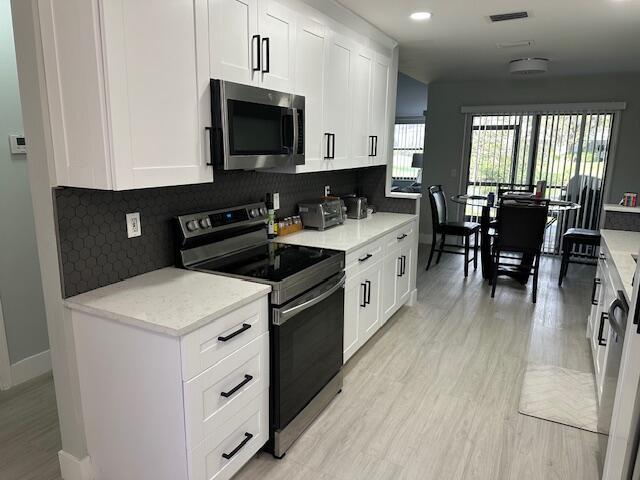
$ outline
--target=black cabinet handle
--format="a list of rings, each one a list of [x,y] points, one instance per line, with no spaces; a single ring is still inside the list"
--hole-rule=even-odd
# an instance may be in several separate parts
[[[222,453],[222,457],[228,460],[232,458],[239,451],[254,437],[251,433],[245,432],[245,437],[240,444],[236,447],[229,453]]]
[[[397,275],[398,277],[402,277],[402,256],[398,257],[398,261],[399,271]]]
[[[246,374],[244,376],[244,380],[227,392],[221,392],[220,396],[227,398],[231,396],[248,383],[254,378],[250,375]]]
[[[252,72],[259,72],[261,69],[261,39],[260,35],[254,35],[252,38]]]
[[[242,333],[251,328],[251,326],[252,325],[244,323],[241,328],[234,332],[226,336],[220,336],[219,335],[218,340],[222,342],[225,342]]]
[[[601,315],[599,328],[598,339],[598,344],[601,346],[606,346],[606,339],[603,338],[603,333],[604,329],[605,319],[609,317],[607,312],[602,312]]]
[[[402,266],[402,275],[403,277],[406,272],[406,256],[404,255],[401,256],[402,262],[401,261]]]
[[[326,139],[326,153],[324,157],[324,159],[329,159],[331,158],[330,154],[331,138],[331,134],[329,133],[325,133]]]
[[[211,161],[213,156],[214,149],[215,147],[213,138],[212,127],[205,127],[205,131],[208,135],[209,145],[209,161],[205,162],[207,166],[213,166],[213,162]]]
[[[369,157],[371,157],[375,156],[374,151],[374,136],[369,136]]]
[[[366,283],[361,283],[361,286],[364,287],[363,293],[362,296],[362,301],[360,304],[361,307],[366,307],[367,303],[366,301],[367,287]]]
[[[269,37],[265,37],[262,39],[262,43],[263,47],[266,43],[266,53],[265,58],[266,68],[262,68],[262,73],[270,73],[270,41]]]
[[[397,236],[397,240],[402,240],[408,236],[407,234],[403,234],[399,236]]]
[[[367,295],[366,293],[366,298],[365,302],[366,304],[370,304],[371,302],[371,282],[368,280],[366,280],[365,283],[367,285],[366,289]]]
[[[377,136],[373,136],[374,142],[374,149],[372,157],[373,156],[377,156],[378,141],[378,137]]]
[[[597,305],[598,303],[596,299],[595,298],[597,287],[600,283],[601,285],[601,280],[598,278],[594,278],[592,290],[591,299],[591,304],[593,305]]]
[[[332,143],[331,154],[331,159],[335,159],[335,134],[331,134]]]
[[[365,257],[359,258],[358,259],[359,262],[363,262],[369,259],[374,255],[371,254],[367,254]]]

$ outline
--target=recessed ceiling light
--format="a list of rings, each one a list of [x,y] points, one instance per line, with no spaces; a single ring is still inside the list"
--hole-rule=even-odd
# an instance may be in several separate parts
[[[424,20],[430,19],[432,15],[430,12],[415,12],[410,15],[410,19],[419,21]]]

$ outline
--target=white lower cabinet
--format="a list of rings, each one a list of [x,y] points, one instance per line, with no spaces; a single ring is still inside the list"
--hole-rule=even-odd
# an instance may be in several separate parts
[[[400,307],[407,303],[416,287],[415,281],[417,242],[416,222],[412,222],[407,225],[400,227],[381,239],[370,242],[347,255],[346,261],[345,312],[343,362],[348,361]]]
[[[266,296],[219,318],[182,337],[162,334],[75,310],[71,310],[80,382],[80,389],[88,449],[95,480],[228,480],[267,442],[269,413],[269,344],[267,300]]]

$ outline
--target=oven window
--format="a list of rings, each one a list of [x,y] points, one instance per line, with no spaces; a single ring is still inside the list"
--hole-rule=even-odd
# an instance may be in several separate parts
[[[283,108],[276,106],[233,100],[228,100],[229,132],[230,154],[232,155],[286,154],[286,150],[283,146]]]
[[[287,320],[283,325],[275,326],[272,338],[276,345],[272,352],[273,356],[274,377],[272,381],[275,397],[272,406],[276,428],[281,428],[287,425],[340,370],[343,360],[344,289],[340,288],[328,298]]]

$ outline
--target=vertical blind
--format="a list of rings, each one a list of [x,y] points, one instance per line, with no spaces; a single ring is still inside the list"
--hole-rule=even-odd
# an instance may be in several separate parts
[[[550,226],[546,231],[543,249],[545,253],[560,253],[562,233],[569,227],[598,228],[607,163],[611,146],[615,111],[585,111],[536,111],[476,113],[468,113],[467,121],[471,128],[465,141],[470,143],[467,170],[467,194],[485,195],[491,191],[497,192],[498,183],[522,187],[534,185],[541,180],[547,181],[547,198],[576,202],[582,206],[579,210],[566,212],[550,212]],[[464,215],[468,218],[477,218],[480,214],[479,207],[467,207]]]

